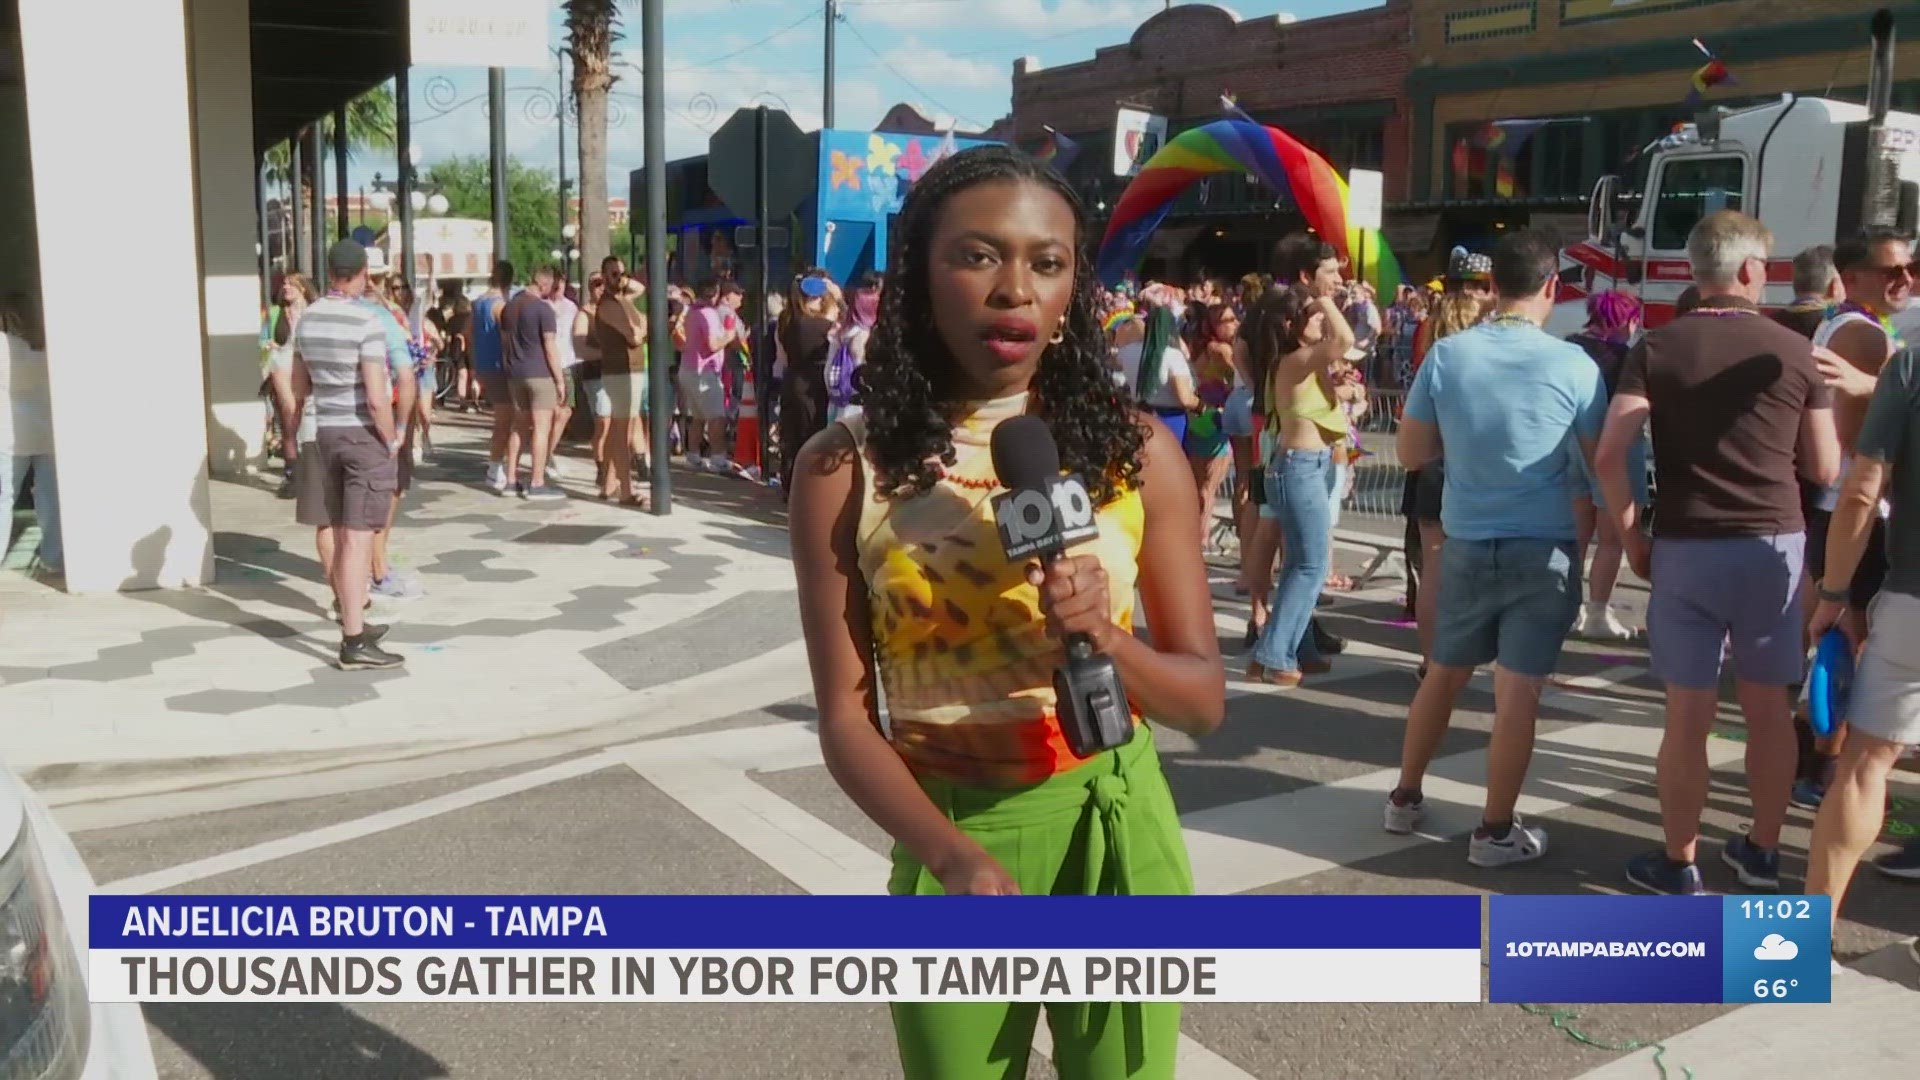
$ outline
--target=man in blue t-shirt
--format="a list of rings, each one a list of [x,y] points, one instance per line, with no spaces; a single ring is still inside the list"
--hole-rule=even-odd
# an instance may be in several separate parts
[[[1581,579],[1571,498],[1580,454],[1589,465],[1605,419],[1606,399],[1599,370],[1579,347],[1552,337],[1540,329],[1555,306],[1558,246],[1547,234],[1527,229],[1505,237],[1490,260],[1498,304],[1490,322],[1436,342],[1422,364],[1408,397],[1398,440],[1399,459],[1412,470],[1438,460],[1444,444],[1446,465],[1442,520],[1447,538],[1439,567],[1437,620],[1430,668],[1410,708],[1399,782],[1385,807],[1385,828],[1393,833],[1411,833],[1424,811],[1420,787],[1426,770],[1448,726],[1455,698],[1479,665],[1495,662],[1496,717],[1488,754],[1487,794],[1482,824],[1471,836],[1468,858],[1475,866],[1492,867],[1533,860],[1546,853],[1545,831],[1523,825],[1514,811],[1530,759],[1539,698],[1580,607]]]

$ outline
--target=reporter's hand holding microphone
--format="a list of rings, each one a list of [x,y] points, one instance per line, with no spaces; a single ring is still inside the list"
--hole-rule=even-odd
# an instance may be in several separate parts
[[[1106,653],[1115,626],[1112,621],[1107,572],[1096,556],[1069,556],[1054,560],[1051,564],[1033,563],[1026,571],[1027,581],[1039,590],[1042,610],[1047,619],[1049,637],[1064,640],[1073,635],[1085,635],[1097,653]]]

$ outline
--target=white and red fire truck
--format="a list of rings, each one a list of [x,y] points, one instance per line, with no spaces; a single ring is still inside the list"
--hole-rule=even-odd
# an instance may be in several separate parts
[[[1626,192],[1619,176],[1602,176],[1591,193],[1586,240],[1565,250],[1562,298],[1548,329],[1565,334],[1585,323],[1585,297],[1615,287],[1635,292],[1645,305],[1647,326],[1658,326],[1672,317],[1675,303],[1692,282],[1684,243],[1690,230],[1704,215],[1722,209],[1737,209],[1761,218],[1775,236],[1766,303],[1778,307],[1792,302],[1791,265],[1794,254],[1871,226],[1889,226],[1911,236],[1920,224],[1920,115],[1891,111],[1894,37],[1892,15],[1883,9],[1872,20],[1872,61],[1867,105],[1787,94],[1776,101],[1740,110],[1711,109],[1649,150],[1642,192]]]

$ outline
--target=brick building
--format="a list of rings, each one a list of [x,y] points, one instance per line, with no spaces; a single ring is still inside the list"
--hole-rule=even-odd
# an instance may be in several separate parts
[[[1686,103],[1692,73],[1706,61],[1692,41],[1699,38],[1729,67],[1735,82],[1708,90],[1703,106],[1737,106],[1777,98],[1782,92],[1864,101],[1869,59],[1868,19],[1877,8],[1891,8],[1904,39],[1920,33],[1920,3],[1872,0],[1423,0],[1412,13],[1410,94],[1412,145],[1409,203],[1396,216],[1402,233],[1418,227],[1434,233],[1433,250],[1455,243],[1485,244],[1503,227],[1545,220],[1567,231],[1583,228],[1586,199],[1600,175],[1619,172],[1637,187],[1634,153],[1697,111]],[[1553,117],[1507,165],[1503,184],[1499,154],[1474,153],[1490,120]],[[1920,49],[1909,45],[1896,54],[1894,108],[1920,107]]]
[[[1297,21],[1283,15],[1241,21],[1224,8],[1200,4],[1174,6],[1145,20],[1126,43],[1098,49],[1090,60],[1044,69],[1029,60],[1016,61],[1012,91],[1013,139],[1028,147],[1045,140],[1049,127],[1080,146],[1067,174],[1101,213],[1124,188],[1127,178],[1114,176],[1113,143],[1117,109],[1132,106],[1168,118],[1170,135],[1222,117],[1221,95],[1228,92],[1256,119],[1282,127],[1326,156],[1342,173],[1355,166],[1383,170],[1389,201],[1404,199],[1411,139],[1407,96],[1409,0],[1389,0],[1381,6],[1347,14]],[[1183,195],[1155,238],[1145,269],[1150,273],[1234,273],[1265,266],[1274,240],[1304,223],[1291,206],[1236,174]]]

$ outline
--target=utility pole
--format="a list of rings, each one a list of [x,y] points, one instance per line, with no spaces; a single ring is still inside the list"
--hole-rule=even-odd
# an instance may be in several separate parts
[[[311,239],[311,251],[315,268],[315,281],[324,281],[325,253],[329,245],[326,227],[326,159],[322,119],[316,118],[307,130],[308,150],[307,155],[311,160],[311,198],[309,208]]]
[[[823,94],[822,129],[833,129],[835,124],[835,108],[836,24],[838,17],[838,0],[826,0],[825,7]]]
[[[565,51],[556,47],[556,95],[555,113],[557,140],[557,178],[558,232],[563,258],[562,262],[563,282],[571,282],[571,261],[563,255],[570,250],[571,240],[567,235],[568,211],[565,128],[566,124],[566,89],[564,65]]]
[[[755,112],[755,216],[756,246],[753,302],[749,309],[754,313],[754,331],[751,357],[752,375],[757,394],[760,472],[765,476],[770,448],[772,395],[766,389],[771,386],[773,347],[769,334],[766,302],[770,276],[768,148],[769,108],[760,104]]]
[[[332,147],[335,169],[336,239],[346,239],[350,236],[351,225],[348,212],[348,166],[347,113],[344,104],[334,108],[333,141]]]
[[[395,192],[395,201],[389,212],[389,223],[396,222],[400,233],[400,260],[405,281],[418,292],[415,280],[417,269],[411,200],[413,190],[414,168],[412,158],[409,64],[403,63],[396,69],[394,90],[395,108],[395,146],[399,177]]]
[[[664,516],[671,512],[671,431],[673,395],[669,380],[669,367],[672,354],[672,331],[668,318],[667,289],[665,145],[664,0],[642,0],[644,162],[648,329],[650,361],[648,365],[650,429],[650,506],[652,514]]]
[[[495,257],[497,262],[507,261],[510,251],[508,234],[506,136],[506,93],[504,69],[496,67],[488,71],[488,102],[490,118],[490,151],[492,210]]]
[[[287,202],[287,229],[282,248],[289,254],[288,269],[302,271],[319,281],[316,271],[317,261],[306,228],[306,213],[304,183],[306,154],[302,151],[306,136],[302,133],[289,137],[289,196]]]

